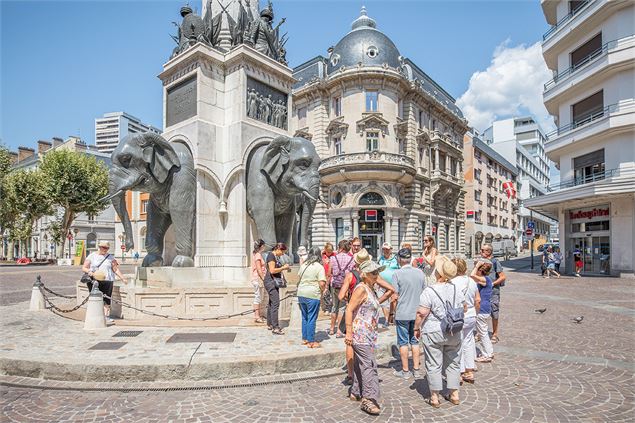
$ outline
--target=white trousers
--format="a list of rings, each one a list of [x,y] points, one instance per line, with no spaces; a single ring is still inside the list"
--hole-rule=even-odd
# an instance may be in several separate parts
[[[460,369],[461,373],[465,373],[465,369],[475,369],[475,364],[476,348],[474,335],[474,331],[476,324],[476,316],[471,316],[464,319],[463,334],[461,357],[461,365]]]
[[[488,322],[490,318],[490,314],[477,314],[476,325],[477,331],[481,339],[480,341],[482,346],[481,352],[484,357],[492,357],[493,353],[493,346],[490,339],[488,329]]]

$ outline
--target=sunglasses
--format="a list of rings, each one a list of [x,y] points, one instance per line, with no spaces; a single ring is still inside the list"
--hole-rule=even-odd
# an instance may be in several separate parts
[[[379,271],[378,270],[370,272],[370,275],[377,276],[379,275]]]

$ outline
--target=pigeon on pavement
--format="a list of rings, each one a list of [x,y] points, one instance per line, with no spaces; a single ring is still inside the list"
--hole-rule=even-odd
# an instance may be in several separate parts
[[[547,308],[544,308],[540,309],[536,309],[535,312],[538,313],[542,314],[542,313],[546,312]]]
[[[579,324],[583,321],[584,317],[585,316],[578,316],[580,317],[576,317],[572,320],[576,323]]]

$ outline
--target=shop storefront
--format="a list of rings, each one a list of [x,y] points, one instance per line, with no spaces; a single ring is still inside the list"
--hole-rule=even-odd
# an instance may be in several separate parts
[[[580,253],[583,263],[583,274],[611,274],[610,264],[611,260],[610,206],[606,204],[591,207],[570,209],[565,211],[567,230],[567,255],[566,270],[571,273],[574,269],[573,256],[576,251]]]

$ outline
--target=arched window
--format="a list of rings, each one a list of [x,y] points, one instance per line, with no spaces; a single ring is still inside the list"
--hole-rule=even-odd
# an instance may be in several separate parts
[[[383,197],[379,194],[375,192],[368,192],[361,197],[359,201],[359,205],[362,206],[367,205],[371,206],[380,205],[385,205],[385,201]]]
[[[139,234],[139,250],[144,251],[146,250],[146,244],[145,246],[146,238],[147,227],[145,226],[141,228]]]
[[[96,234],[92,232],[90,233],[88,233],[86,239],[86,249],[89,250],[96,249]]]

